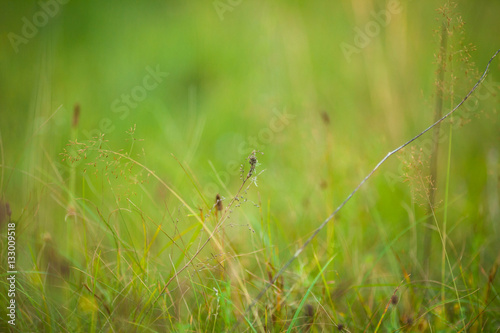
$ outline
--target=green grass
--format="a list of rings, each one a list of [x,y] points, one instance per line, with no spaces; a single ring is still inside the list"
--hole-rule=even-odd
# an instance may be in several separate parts
[[[248,309],[259,293],[329,215],[386,154],[433,123],[437,72],[442,65],[442,106],[446,113],[470,90],[493,53],[500,47],[493,33],[500,5],[485,1],[458,1],[456,7],[430,1],[401,2],[402,10],[348,62],[339,45],[354,42],[357,31],[373,21],[372,14],[388,7],[385,1],[366,0],[359,2],[240,2],[220,18],[212,2],[171,3],[158,1],[141,4],[129,2],[69,2],[16,53],[9,42],[8,33],[22,34],[23,16],[30,20],[41,7],[36,1],[4,5],[1,16],[2,38],[0,100],[0,303],[5,310],[9,301],[7,277],[7,222],[16,223],[16,326],[8,326],[2,311],[0,331],[20,332],[332,332],[495,332],[500,326],[499,280],[496,274],[500,263],[499,218],[498,60],[493,61],[486,81],[451,119],[441,124],[434,184],[429,183],[433,134],[426,134],[385,163],[284,272],[253,308]],[[135,105],[117,110],[115,101],[153,82],[145,78],[156,68],[168,74]],[[447,25],[447,58],[444,66],[438,60],[442,22]],[[77,126],[73,125],[74,104],[81,106]],[[258,163],[248,177],[253,150]],[[216,194],[222,196],[222,210],[217,209]],[[435,202],[430,201],[430,187],[435,187]]]

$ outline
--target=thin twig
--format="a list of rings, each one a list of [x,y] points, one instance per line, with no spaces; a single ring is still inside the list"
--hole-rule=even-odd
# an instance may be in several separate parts
[[[358,185],[336,209],[331,215],[326,218],[324,222],[320,225],[306,241],[295,253],[291,259],[279,270],[273,278],[259,293],[252,303],[248,307],[245,313],[250,311],[264,295],[267,291],[304,250],[317,235],[336,215],[373,174],[388,158],[413,142],[447,118],[465,103],[465,102],[484,80],[488,72],[490,64],[500,51],[500,49],[498,49],[488,62],[485,70],[482,75],[473,87],[458,105],[457,105],[450,111],[417,135],[397,148],[389,152]]]

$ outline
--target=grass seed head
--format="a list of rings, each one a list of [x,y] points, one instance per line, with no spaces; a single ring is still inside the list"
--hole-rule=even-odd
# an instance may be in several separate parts
[[[73,118],[72,125],[73,128],[77,128],[79,122],[80,110],[80,106],[77,102],[74,106]]]
[[[257,163],[257,159],[255,155],[255,150],[248,158],[250,166],[250,168],[249,172],[247,176],[247,178],[250,178],[255,170],[256,165]]]
[[[216,207],[217,211],[222,211],[223,209],[222,200],[220,194],[217,194],[216,197],[215,204],[216,202]]]
[[[330,119],[329,115],[326,111],[322,111],[321,113],[321,117],[323,122],[325,125],[329,125],[330,123]]]
[[[306,304],[304,309],[306,317],[310,318],[310,319],[314,317],[314,307],[310,304]]]

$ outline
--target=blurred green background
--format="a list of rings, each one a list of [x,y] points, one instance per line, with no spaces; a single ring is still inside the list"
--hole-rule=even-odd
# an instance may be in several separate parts
[[[107,217],[120,207],[133,210],[135,204],[158,224],[167,221],[166,206],[174,213],[183,204],[145,172],[123,164],[114,171],[131,174],[128,179],[106,175],[106,164],[95,154],[71,166],[61,153],[76,146],[66,146],[70,140],[84,143],[104,132],[104,148],[126,154],[143,164],[174,189],[195,212],[204,205],[202,196],[212,205],[216,192],[228,200],[240,186],[239,166],[254,149],[260,150],[257,186],[248,190],[248,202],[235,212],[234,223],[242,226],[226,230],[235,253],[256,252],[263,243],[276,250],[278,268],[386,154],[430,125],[434,118],[437,60],[441,27],[446,18],[437,11],[445,1],[196,1],[184,2],[162,1],[74,1],[61,4],[55,1],[2,1],[0,18],[0,122],[2,170],[1,199],[10,204],[13,219],[18,220],[18,269],[30,270],[36,253],[51,238],[74,266],[82,265],[86,242],[78,225],[66,226],[71,219],[72,196],[95,213],[95,206]],[[484,287],[499,252],[499,130],[498,117],[499,64],[493,61],[486,83],[454,117],[452,131],[448,122],[440,127],[444,137],[439,148],[436,215],[440,224],[446,210],[448,245],[454,270],[471,269],[477,289]],[[425,197],[417,194],[426,187],[405,181],[404,163],[412,153],[409,149],[388,161],[340,213],[335,226],[321,232],[315,246],[326,249],[327,257],[337,253],[334,278],[356,284],[402,281],[399,266],[422,277],[422,235],[427,228],[434,230],[431,264],[437,262],[429,279],[441,279],[441,242],[434,225],[425,226]],[[500,44],[498,36],[500,1],[457,1],[451,15],[455,29],[448,39],[449,51],[443,109],[448,111],[469,91]],[[431,132],[412,144],[422,149],[423,169],[410,170],[410,179],[427,172]],[[134,217],[124,217],[132,240],[144,228]],[[177,213],[186,231],[195,222],[188,212]],[[468,44],[476,46],[467,64],[460,61]],[[273,236],[267,240],[261,222],[264,218],[271,226]],[[71,126],[76,103],[80,109],[77,131]],[[94,243],[108,239],[93,226]],[[34,33],[25,23],[40,22]],[[309,251],[298,261],[312,261]],[[160,73],[156,82],[150,78],[151,72]],[[391,13],[380,22],[380,11]],[[134,178],[149,181],[135,185]],[[466,25],[457,25],[459,15]],[[446,177],[450,177],[446,198]]]

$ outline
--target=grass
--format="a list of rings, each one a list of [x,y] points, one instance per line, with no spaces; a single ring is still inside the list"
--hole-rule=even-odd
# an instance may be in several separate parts
[[[367,0],[360,3],[239,3],[221,19],[211,3],[167,4],[69,3],[17,53],[7,47],[0,65],[7,78],[1,78],[0,174],[1,305],[9,302],[7,276],[7,222],[16,224],[16,326],[9,326],[2,315],[0,331],[25,332],[284,332],[492,332],[500,328],[497,268],[500,262],[498,236],[498,64],[493,62],[486,80],[451,118],[441,124],[440,134],[423,136],[387,161],[313,239],[309,237],[387,152],[431,125],[436,99],[446,113],[474,86],[498,41],[483,26],[496,26],[496,4],[443,3],[409,2],[348,62],[338,46],[343,42],[354,43],[356,29],[373,21],[370,15],[387,7],[385,2]],[[125,113],[116,113],[112,102],[145,86],[146,68],[157,68],[169,74]],[[23,15],[30,19],[40,6],[10,5],[1,24],[5,31],[20,32]],[[445,59],[432,57],[446,47]]]

